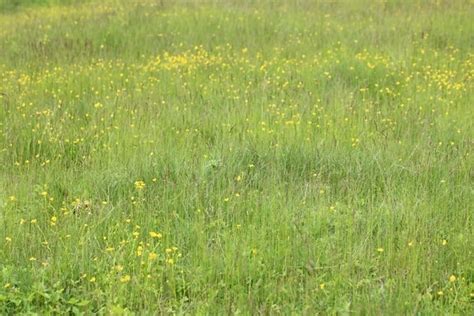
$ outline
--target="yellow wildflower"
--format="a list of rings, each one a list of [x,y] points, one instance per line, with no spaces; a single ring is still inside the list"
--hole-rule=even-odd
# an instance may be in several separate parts
[[[134,184],[136,189],[139,190],[143,190],[145,187],[145,182],[141,180],[136,180]]]
[[[136,255],[138,256],[142,256],[143,251],[143,247],[142,246],[138,246],[137,248]]]
[[[149,261],[152,261],[156,259],[158,255],[154,252],[150,252],[152,253],[149,253],[148,258]]]
[[[162,238],[162,234],[158,232],[150,231],[152,232],[149,232],[150,237],[155,238]]]

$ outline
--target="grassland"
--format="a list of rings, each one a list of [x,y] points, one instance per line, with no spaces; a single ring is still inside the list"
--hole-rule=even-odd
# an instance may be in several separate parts
[[[429,315],[474,313],[474,239],[473,196],[474,6],[471,1],[374,1],[320,2],[307,0],[269,1],[151,1],[18,1],[0,0],[0,314],[34,313],[43,314],[293,314]]]

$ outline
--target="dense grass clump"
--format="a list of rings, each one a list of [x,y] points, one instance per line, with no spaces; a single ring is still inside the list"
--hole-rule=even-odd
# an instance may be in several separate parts
[[[473,126],[474,76],[474,7],[470,1],[216,1],[109,1],[0,1],[0,314],[32,313],[175,314],[424,314],[474,314]]]

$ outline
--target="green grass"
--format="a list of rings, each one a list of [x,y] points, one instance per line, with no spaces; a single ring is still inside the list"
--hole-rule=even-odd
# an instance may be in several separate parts
[[[11,12],[29,6],[35,7],[44,6],[66,5],[84,3],[90,0],[0,0],[0,12]]]
[[[470,1],[344,1],[157,1],[0,1],[0,314],[92,314],[319,314],[450,314],[469,315],[474,313],[473,125],[474,77],[474,7]]]

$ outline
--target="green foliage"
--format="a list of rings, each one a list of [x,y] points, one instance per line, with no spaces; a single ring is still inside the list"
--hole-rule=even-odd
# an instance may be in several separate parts
[[[473,8],[469,1],[346,1],[124,1],[0,1],[0,256],[0,314],[351,314],[473,314],[474,278],[474,226],[472,214],[472,101],[474,97]]]
[[[45,6],[64,5],[68,5],[82,3],[84,3],[88,0],[0,0],[0,13],[7,13],[18,9],[25,8],[31,6]]]

